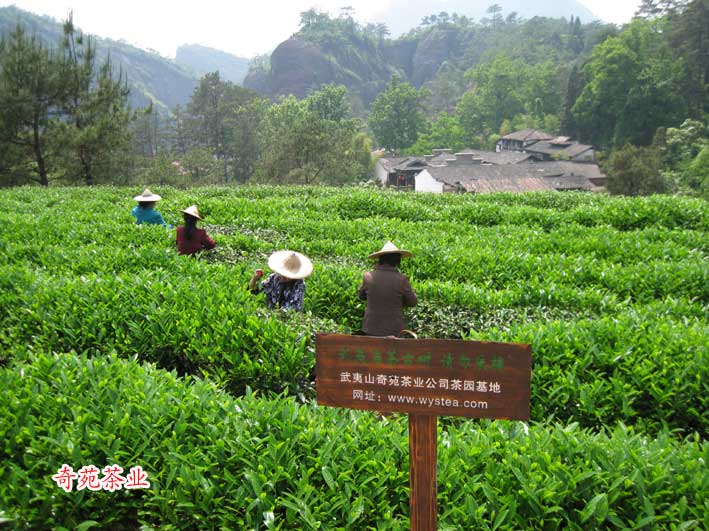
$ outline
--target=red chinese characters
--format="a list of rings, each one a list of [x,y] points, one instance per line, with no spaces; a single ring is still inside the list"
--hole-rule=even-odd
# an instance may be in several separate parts
[[[141,466],[135,466],[130,469],[127,476],[122,476],[123,468],[117,464],[106,466],[101,470],[93,465],[82,466],[76,474],[71,466],[64,464],[52,477],[59,487],[68,492],[73,491],[74,481],[77,480],[76,491],[87,489],[91,491],[105,490],[111,492],[126,489],[133,489],[150,488],[151,483],[147,480],[148,475]],[[99,472],[103,472],[103,476],[99,478]]]

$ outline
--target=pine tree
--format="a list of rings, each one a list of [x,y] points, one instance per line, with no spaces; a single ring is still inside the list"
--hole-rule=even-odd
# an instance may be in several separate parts
[[[4,163],[2,170],[5,175],[12,173],[14,165],[31,169],[26,173],[30,180],[44,186],[49,184],[49,174],[47,158],[47,140],[50,123],[58,101],[58,85],[56,73],[56,57],[40,43],[35,35],[28,37],[23,27],[19,24],[14,31],[0,42],[0,143],[2,147]]]
[[[61,77],[64,88],[61,107],[67,119],[58,123],[55,137],[57,144],[64,154],[64,164],[69,180],[76,174],[88,185],[94,184],[98,178],[110,178],[114,156],[125,152],[130,144],[130,132],[128,127],[134,116],[128,106],[129,89],[121,71],[116,76],[109,56],[97,67],[96,47],[93,40],[75,29],[70,15],[63,28]]]

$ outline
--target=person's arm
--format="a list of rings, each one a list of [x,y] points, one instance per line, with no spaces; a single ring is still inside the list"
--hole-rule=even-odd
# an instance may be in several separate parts
[[[364,273],[362,283],[358,289],[358,298],[361,300],[366,300],[367,298],[367,290],[369,275],[369,273]]]
[[[402,301],[404,306],[411,307],[417,305],[417,297],[411,286],[407,277],[403,275],[402,288]]]
[[[254,294],[258,293],[260,290],[258,286],[258,281],[262,278],[263,274],[263,270],[259,269],[256,269],[249,283],[248,289]]]
[[[159,212],[155,211],[156,216],[155,217],[156,223],[163,225],[168,228],[172,229],[174,227],[170,224],[169,224],[164,220]]]
[[[204,237],[202,241],[202,247],[207,250],[212,249],[216,246],[216,242],[204,231]]]

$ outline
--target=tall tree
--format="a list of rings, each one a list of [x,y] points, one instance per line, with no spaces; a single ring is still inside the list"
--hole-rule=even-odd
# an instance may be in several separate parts
[[[326,85],[300,102],[294,96],[285,97],[268,109],[262,130],[262,155],[255,170],[255,180],[260,182],[308,184],[314,183],[337,184],[354,181],[366,177],[369,170],[371,145],[362,134],[359,120],[351,118],[346,90],[343,86]]]
[[[661,173],[661,156],[659,150],[654,147],[639,147],[627,144],[621,149],[615,151],[609,160],[608,169],[607,188],[612,194],[633,195],[648,195],[656,193],[662,193],[667,191],[667,184]]]
[[[425,117],[422,103],[427,93],[424,89],[417,89],[408,83],[400,81],[398,76],[393,76],[386,89],[376,97],[372,104],[369,124],[380,146],[390,150],[399,150],[407,148],[415,143],[425,124]]]
[[[469,71],[466,75],[474,87],[464,94],[457,106],[456,113],[462,126],[470,136],[482,135],[487,136],[498,132],[503,121],[521,114],[538,114],[542,119],[545,114],[559,114],[561,95],[554,80],[556,72],[553,64],[549,62],[534,65],[526,64],[522,59],[513,59],[505,55],[499,55],[491,61],[481,64]]]
[[[251,130],[258,125],[258,121],[244,124],[243,120],[246,115],[243,107],[259,97],[256,93],[227,81],[221,80],[218,72],[212,72],[205,75],[195,90],[187,107],[187,121],[184,130],[187,135],[187,143],[193,146],[209,149],[221,163],[224,180],[244,179],[243,168],[238,160],[244,158],[244,153],[234,139],[241,136],[234,127],[247,127]]]
[[[448,148],[457,151],[470,146],[470,138],[460,124],[456,116],[445,113],[440,113],[435,121],[429,124],[426,130],[420,134],[415,144],[413,144],[406,152],[416,155],[421,155],[430,154],[434,148]]]
[[[681,63],[674,61],[668,50],[662,34],[657,32],[651,23],[636,18],[619,36],[609,38],[595,48],[591,58],[583,69],[588,81],[573,107],[572,112],[576,121],[580,138],[603,147],[622,146],[627,142],[648,145],[658,127],[672,125],[682,118],[686,103],[681,96],[683,92]]]
[[[60,90],[57,75],[57,61],[55,56],[41,44],[35,35],[28,36],[22,26],[18,25],[10,35],[0,41],[0,142],[3,146],[5,167],[2,171],[9,174],[15,165],[19,165],[30,170],[27,174],[30,181],[46,186],[49,182],[49,173],[47,157],[47,139],[50,122],[55,114]],[[24,163],[29,159],[35,163],[30,165]]]
[[[129,89],[122,73],[115,75],[110,57],[98,65],[95,45],[91,37],[86,37],[75,28],[70,14],[63,28],[61,81],[63,85],[61,108],[67,119],[55,122],[56,131],[53,136],[60,152],[68,154],[64,157],[67,179],[76,172],[87,185],[95,184],[97,178],[110,179],[112,171],[116,169],[114,157],[126,153],[130,145],[130,134],[129,125],[134,117],[128,106]]]
[[[564,105],[561,120],[561,132],[566,135],[574,137],[578,135],[576,122],[572,112],[573,106],[583,90],[585,82],[582,69],[581,71],[575,63],[569,74],[566,91],[564,98]]]
[[[709,2],[705,0],[693,0],[688,2],[677,2],[667,11],[667,23],[664,29],[670,45],[670,49],[674,51],[678,60],[682,62],[687,72],[686,87],[685,94],[691,115],[694,119],[700,119],[703,114],[709,113],[709,41]]]

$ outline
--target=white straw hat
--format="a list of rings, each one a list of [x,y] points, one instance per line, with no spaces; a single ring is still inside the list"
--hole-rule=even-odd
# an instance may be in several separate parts
[[[136,196],[132,199],[139,202],[155,202],[161,200],[161,196],[157,194],[153,194],[147,187],[141,195]]]
[[[200,220],[204,219],[200,216],[196,205],[192,205],[186,209],[179,211],[194,217]]]
[[[381,250],[373,253],[368,256],[371,259],[377,258],[380,256],[388,254],[401,254],[402,258],[407,257],[411,257],[412,253],[408,250],[398,249],[392,242],[388,241],[384,244]]]
[[[311,274],[313,269],[312,262],[304,255],[295,251],[283,250],[272,253],[268,260],[268,265],[271,270],[286,278],[293,279],[302,279],[307,277]]]

